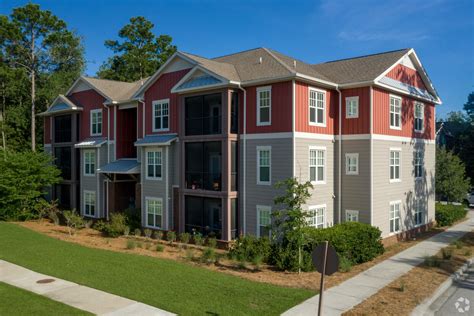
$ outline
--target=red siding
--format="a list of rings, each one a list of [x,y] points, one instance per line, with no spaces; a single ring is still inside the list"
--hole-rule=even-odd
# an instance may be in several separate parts
[[[397,96],[402,97],[402,129],[400,130],[390,129],[389,112],[390,94],[394,94],[385,90],[377,88],[374,88],[373,104],[374,106],[373,112],[374,118],[374,133],[386,135],[408,137],[414,137],[430,139],[434,139],[435,135],[435,108],[434,104],[424,102],[424,133],[418,133],[414,131],[414,100],[406,96],[399,95]]]
[[[87,90],[74,93],[68,96],[74,103],[82,107],[83,111],[81,113],[79,142],[91,136],[90,133],[90,111],[94,109],[102,109],[102,136],[107,138],[107,110],[102,104],[107,100],[94,90],[90,89],[91,90]]]
[[[49,117],[44,117],[44,144],[51,144],[51,120],[52,118],[48,116]]]
[[[257,126],[256,91],[258,87],[256,86],[246,88],[247,92],[247,133],[261,133],[284,132],[292,132],[292,81],[282,82],[269,85],[262,85],[265,86],[271,86],[271,125],[267,126]]]
[[[342,91],[342,134],[366,134],[370,133],[370,87],[362,87],[360,88],[347,89]],[[359,113],[358,118],[346,118],[346,97],[352,97],[355,96],[359,96]],[[335,129],[338,133],[338,122],[336,122],[337,127]]]
[[[144,137],[143,132],[143,104],[142,102],[138,102],[137,107],[137,138],[142,138]]]
[[[401,64],[400,64],[396,66],[386,75],[388,77],[399,81],[422,89],[427,90],[420,75],[419,74],[416,70],[412,69]]]
[[[296,131],[301,132],[328,134],[333,134],[337,132],[337,128],[335,125],[337,122],[338,100],[338,95],[337,91],[315,87],[315,88],[326,91],[326,127],[315,126],[309,125],[309,107],[308,84],[300,82],[296,82],[295,91],[296,97],[295,95],[296,127]],[[290,118],[290,125],[291,123],[291,112],[288,117]]]
[[[145,134],[152,134],[152,102],[155,100],[166,99],[170,99],[170,107],[169,111],[170,119],[169,123],[170,127],[169,132],[163,132],[166,133],[178,133],[179,115],[178,110],[178,94],[171,93],[172,87],[191,69],[186,69],[178,71],[164,74],[145,91]],[[139,129],[143,128],[139,122]],[[141,110],[137,113],[141,115]],[[142,133],[140,129],[139,133]]]

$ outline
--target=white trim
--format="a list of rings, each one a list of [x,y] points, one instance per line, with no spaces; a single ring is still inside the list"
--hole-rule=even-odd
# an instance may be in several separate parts
[[[345,222],[353,222],[355,221],[348,221],[348,215],[352,216],[356,216],[357,220],[355,222],[359,222],[359,212],[360,214],[359,210],[355,210],[347,209],[345,211]]]
[[[295,80],[292,80],[292,137],[292,177],[295,178],[296,176],[296,140],[295,136],[296,126],[296,97],[295,92],[296,94]]]
[[[163,177],[163,156],[162,149],[160,148],[155,148],[151,147],[149,148],[145,148],[144,160],[145,164],[145,176],[146,180],[155,181],[161,181]],[[152,177],[148,176],[148,153],[151,152],[155,153],[159,152],[160,154],[160,169],[161,177]]]
[[[402,148],[396,147],[390,147],[389,150],[389,183],[397,183],[402,182]],[[398,152],[399,154],[398,161],[399,159],[399,165],[398,163],[399,171],[399,177],[397,178],[391,179],[391,175],[390,174],[392,166],[390,161],[391,159],[391,153],[394,152]],[[395,168],[398,165],[394,165]]]
[[[256,90],[256,112],[257,110],[256,117],[256,125],[259,126],[269,126],[271,125],[272,103],[272,85],[268,86],[258,87]],[[260,92],[269,92],[269,121],[267,122],[261,122],[260,117],[260,108],[261,110],[260,101]]]
[[[418,101],[414,101],[414,115],[413,120],[414,132],[417,133],[424,133],[425,127],[425,107],[424,103]],[[417,106],[421,106],[422,109],[421,112],[422,127],[420,130],[416,129],[416,118],[417,120],[416,113],[416,108]]]
[[[389,94],[389,118],[388,116],[389,124],[389,128],[392,129],[397,130],[401,130],[403,125],[402,121],[403,103],[403,99],[399,96],[391,94]],[[398,114],[399,118],[398,123],[399,121],[399,126],[393,125],[392,126],[391,118],[392,112],[391,107],[392,107],[391,103],[391,99],[394,99],[399,101],[400,102],[399,106],[400,110]],[[394,112],[394,118],[397,114],[398,113]]]
[[[51,148],[52,147],[51,143],[47,143],[42,145],[44,146],[42,147],[47,148]]]
[[[402,201],[400,200],[396,200],[394,201],[390,201],[389,204],[389,236],[394,235],[402,231]],[[399,229],[392,232],[390,230],[390,222],[392,219],[390,218],[391,208],[392,205],[399,205],[399,218],[398,216],[399,222]],[[392,218],[394,219],[398,218],[396,217]]]
[[[414,157],[413,166],[414,164],[414,176],[415,180],[422,180],[424,177],[425,170],[424,169],[424,151],[421,149],[418,148],[413,151]],[[421,166],[421,175],[417,177],[416,174],[416,172],[417,166]],[[417,154],[421,154],[421,164],[417,164]]]
[[[342,135],[342,140],[368,140],[371,138],[370,135],[371,134],[348,134],[346,135]],[[337,135],[335,139],[338,140],[340,139],[339,135]]]
[[[100,136],[102,135],[103,121],[103,116],[102,109],[92,109],[94,110],[90,110],[90,116],[89,114],[90,124],[90,135],[93,136]],[[97,114],[100,113],[101,120],[100,121],[100,133],[96,132],[97,133],[93,133],[93,118],[94,114]],[[98,130],[99,123],[98,118],[97,121],[97,128]]]
[[[326,91],[324,90],[313,87],[308,87],[308,124],[311,126],[326,127],[327,103],[326,105]],[[313,91],[317,93],[321,93],[323,96],[323,121],[322,123],[318,123],[318,114],[317,116],[318,109],[318,105],[317,103],[318,101],[316,96],[315,116],[316,122],[311,122],[310,115],[310,109],[311,109],[310,105],[310,101],[311,91]]]
[[[304,132],[295,132],[295,137],[298,138],[302,138],[319,140],[323,140],[334,141],[335,139],[335,135],[331,134],[310,133]]]
[[[83,210],[83,216],[87,217],[96,218],[98,217],[98,208],[97,206],[98,202],[97,195],[96,191],[88,190],[83,190],[83,196],[82,194],[83,200],[83,207],[82,212]],[[94,202],[94,215],[92,215],[86,214],[86,194],[93,194],[94,196],[95,201]]]
[[[401,142],[411,142],[429,144],[435,144],[436,140],[434,139],[414,138],[408,137],[396,136],[377,134],[373,134],[373,139],[376,140],[392,141]]]
[[[268,139],[272,139],[289,138],[293,137],[293,133],[289,132],[279,132],[277,133],[263,133],[245,134],[241,134],[240,137],[241,140],[245,140],[245,139],[249,140]]]
[[[257,164],[256,162],[257,170],[257,184],[260,185],[271,185],[272,179],[271,175],[272,175],[271,168],[272,170],[272,147],[270,146],[257,146],[256,149],[256,154]],[[262,151],[269,151],[269,181],[261,181],[260,178],[260,152]]]
[[[327,226],[327,204],[322,204],[318,205],[309,205],[308,208],[307,212],[315,211],[318,209],[323,209],[323,227],[321,228],[326,228]],[[317,228],[317,223],[314,224],[316,225],[311,225],[309,226],[313,227]]]
[[[359,102],[359,96],[352,96],[350,97],[346,97],[345,100],[346,104],[345,111],[345,117],[346,119],[350,119],[359,118],[359,107],[360,109]],[[356,114],[350,115],[349,114],[349,106],[351,101],[356,101]]]
[[[256,229],[257,237],[260,237],[260,212],[263,211],[268,211],[270,214],[270,226],[271,224],[271,215],[272,211],[271,206],[267,205],[256,205],[257,221],[257,225]],[[271,227],[269,230],[270,232],[268,237],[270,237],[271,233]]]
[[[347,175],[359,175],[359,153],[346,153],[345,156],[345,162],[346,168],[345,166],[346,174]],[[356,159],[356,171],[352,171],[348,170],[349,165],[348,163],[348,159],[351,159],[354,158]]]
[[[324,161],[323,168],[323,180],[319,180],[311,181],[310,176],[311,178],[310,171],[309,172],[309,182],[310,180],[313,185],[322,185],[326,184],[327,174],[327,148],[324,146],[309,146],[308,151],[308,165],[309,169],[311,167],[310,163],[311,155],[311,151],[314,150],[319,151],[323,151],[324,153],[324,158],[323,156]],[[316,166],[316,179],[317,177],[317,168],[320,166],[316,163],[315,168]],[[316,155],[316,159],[318,159],[317,157]]]
[[[193,67],[191,71],[190,71],[179,80],[171,89],[171,93],[182,93],[191,91],[196,90],[203,90],[216,87],[230,85],[236,83],[225,78],[198,64]],[[204,86],[184,88],[183,90],[178,88],[187,81],[196,71],[201,71],[221,81],[221,82]]]
[[[83,150],[83,154],[82,155],[83,161],[82,165],[83,169],[83,176],[88,177],[93,177],[96,175],[97,163],[96,154],[96,150],[94,149],[86,149],[88,150]],[[91,153],[93,153],[94,165],[93,173],[86,173],[86,154]]]
[[[374,87],[370,86],[370,125],[369,129],[370,135],[369,133],[370,141],[370,162],[369,160],[370,168],[370,224],[373,225],[373,215],[374,211],[373,194],[373,185],[374,179],[373,175],[374,171],[374,160],[373,155],[374,157],[373,142],[374,138],[373,131],[373,88]]]
[[[164,210],[163,199],[158,197],[155,197],[145,196],[145,225],[143,226],[156,229],[163,229],[164,215]],[[153,201],[160,202],[161,204],[161,221],[160,226],[157,226],[149,225],[148,220],[148,203],[149,201]]]
[[[415,228],[418,227],[423,226],[427,221],[427,216],[428,212],[427,207],[422,208],[421,212],[417,212],[417,206],[422,204],[423,198],[421,197],[416,197],[413,202],[413,224]],[[416,221],[416,213],[421,213],[422,220],[421,223],[417,224]],[[425,204],[426,206],[428,205],[426,204]]]
[[[168,97],[167,99],[163,99],[157,100],[152,101],[152,112],[151,116],[152,122],[152,131],[154,132],[158,132],[169,131],[170,129],[170,100]],[[161,122],[161,126],[163,126],[163,117],[164,117],[162,113],[163,109],[161,105],[166,104],[168,105],[168,110],[167,108],[168,114],[167,113],[168,119],[168,127],[166,128],[161,127],[160,129],[156,128],[155,123],[155,106],[160,104],[161,108],[160,110],[161,114],[160,118]]]

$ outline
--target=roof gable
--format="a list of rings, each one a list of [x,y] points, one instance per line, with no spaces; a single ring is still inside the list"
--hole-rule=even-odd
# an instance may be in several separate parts
[[[51,104],[45,112],[38,114],[38,115],[42,116],[46,116],[63,113],[78,111],[82,111],[82,107],[78,106],[75,104],[65,96],[60,94]]]

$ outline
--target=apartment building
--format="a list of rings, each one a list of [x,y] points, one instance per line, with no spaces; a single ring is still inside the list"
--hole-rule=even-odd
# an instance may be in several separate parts
[[[151,77],[139,82],[129,83],[80,77],[65,95],[60,95],[42,115],[45,121],[45,150],[51,152],[63,173],[63,182],[53,189],[52,196],[65,207],[78,209],[84,217],[108,219],[111,213],[133,208],[139,212],[143,227],[184,232],[200,232],[227,241],[241,234],[268,235],[274,197],[283,192],[273,185],[291,176],[314,184],[314,189],[306,207],[311,216],[309,224],[321,228],[345,221],[359,221],[380,227],[384,238],[426,228],[434,219],[435,135],[435,106],[442,103],[414,50],[406,49],[317,64],[309,64],[266,48],[250,50],[210,59],[178,51]]]

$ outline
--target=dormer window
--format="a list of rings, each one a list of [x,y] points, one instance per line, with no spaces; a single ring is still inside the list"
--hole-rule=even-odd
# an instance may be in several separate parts
[[[90,126],[91,136],[100,136],[102,133],[102,111],[101,109],[97,109],[95,110],[91,110],[90,115]]]

